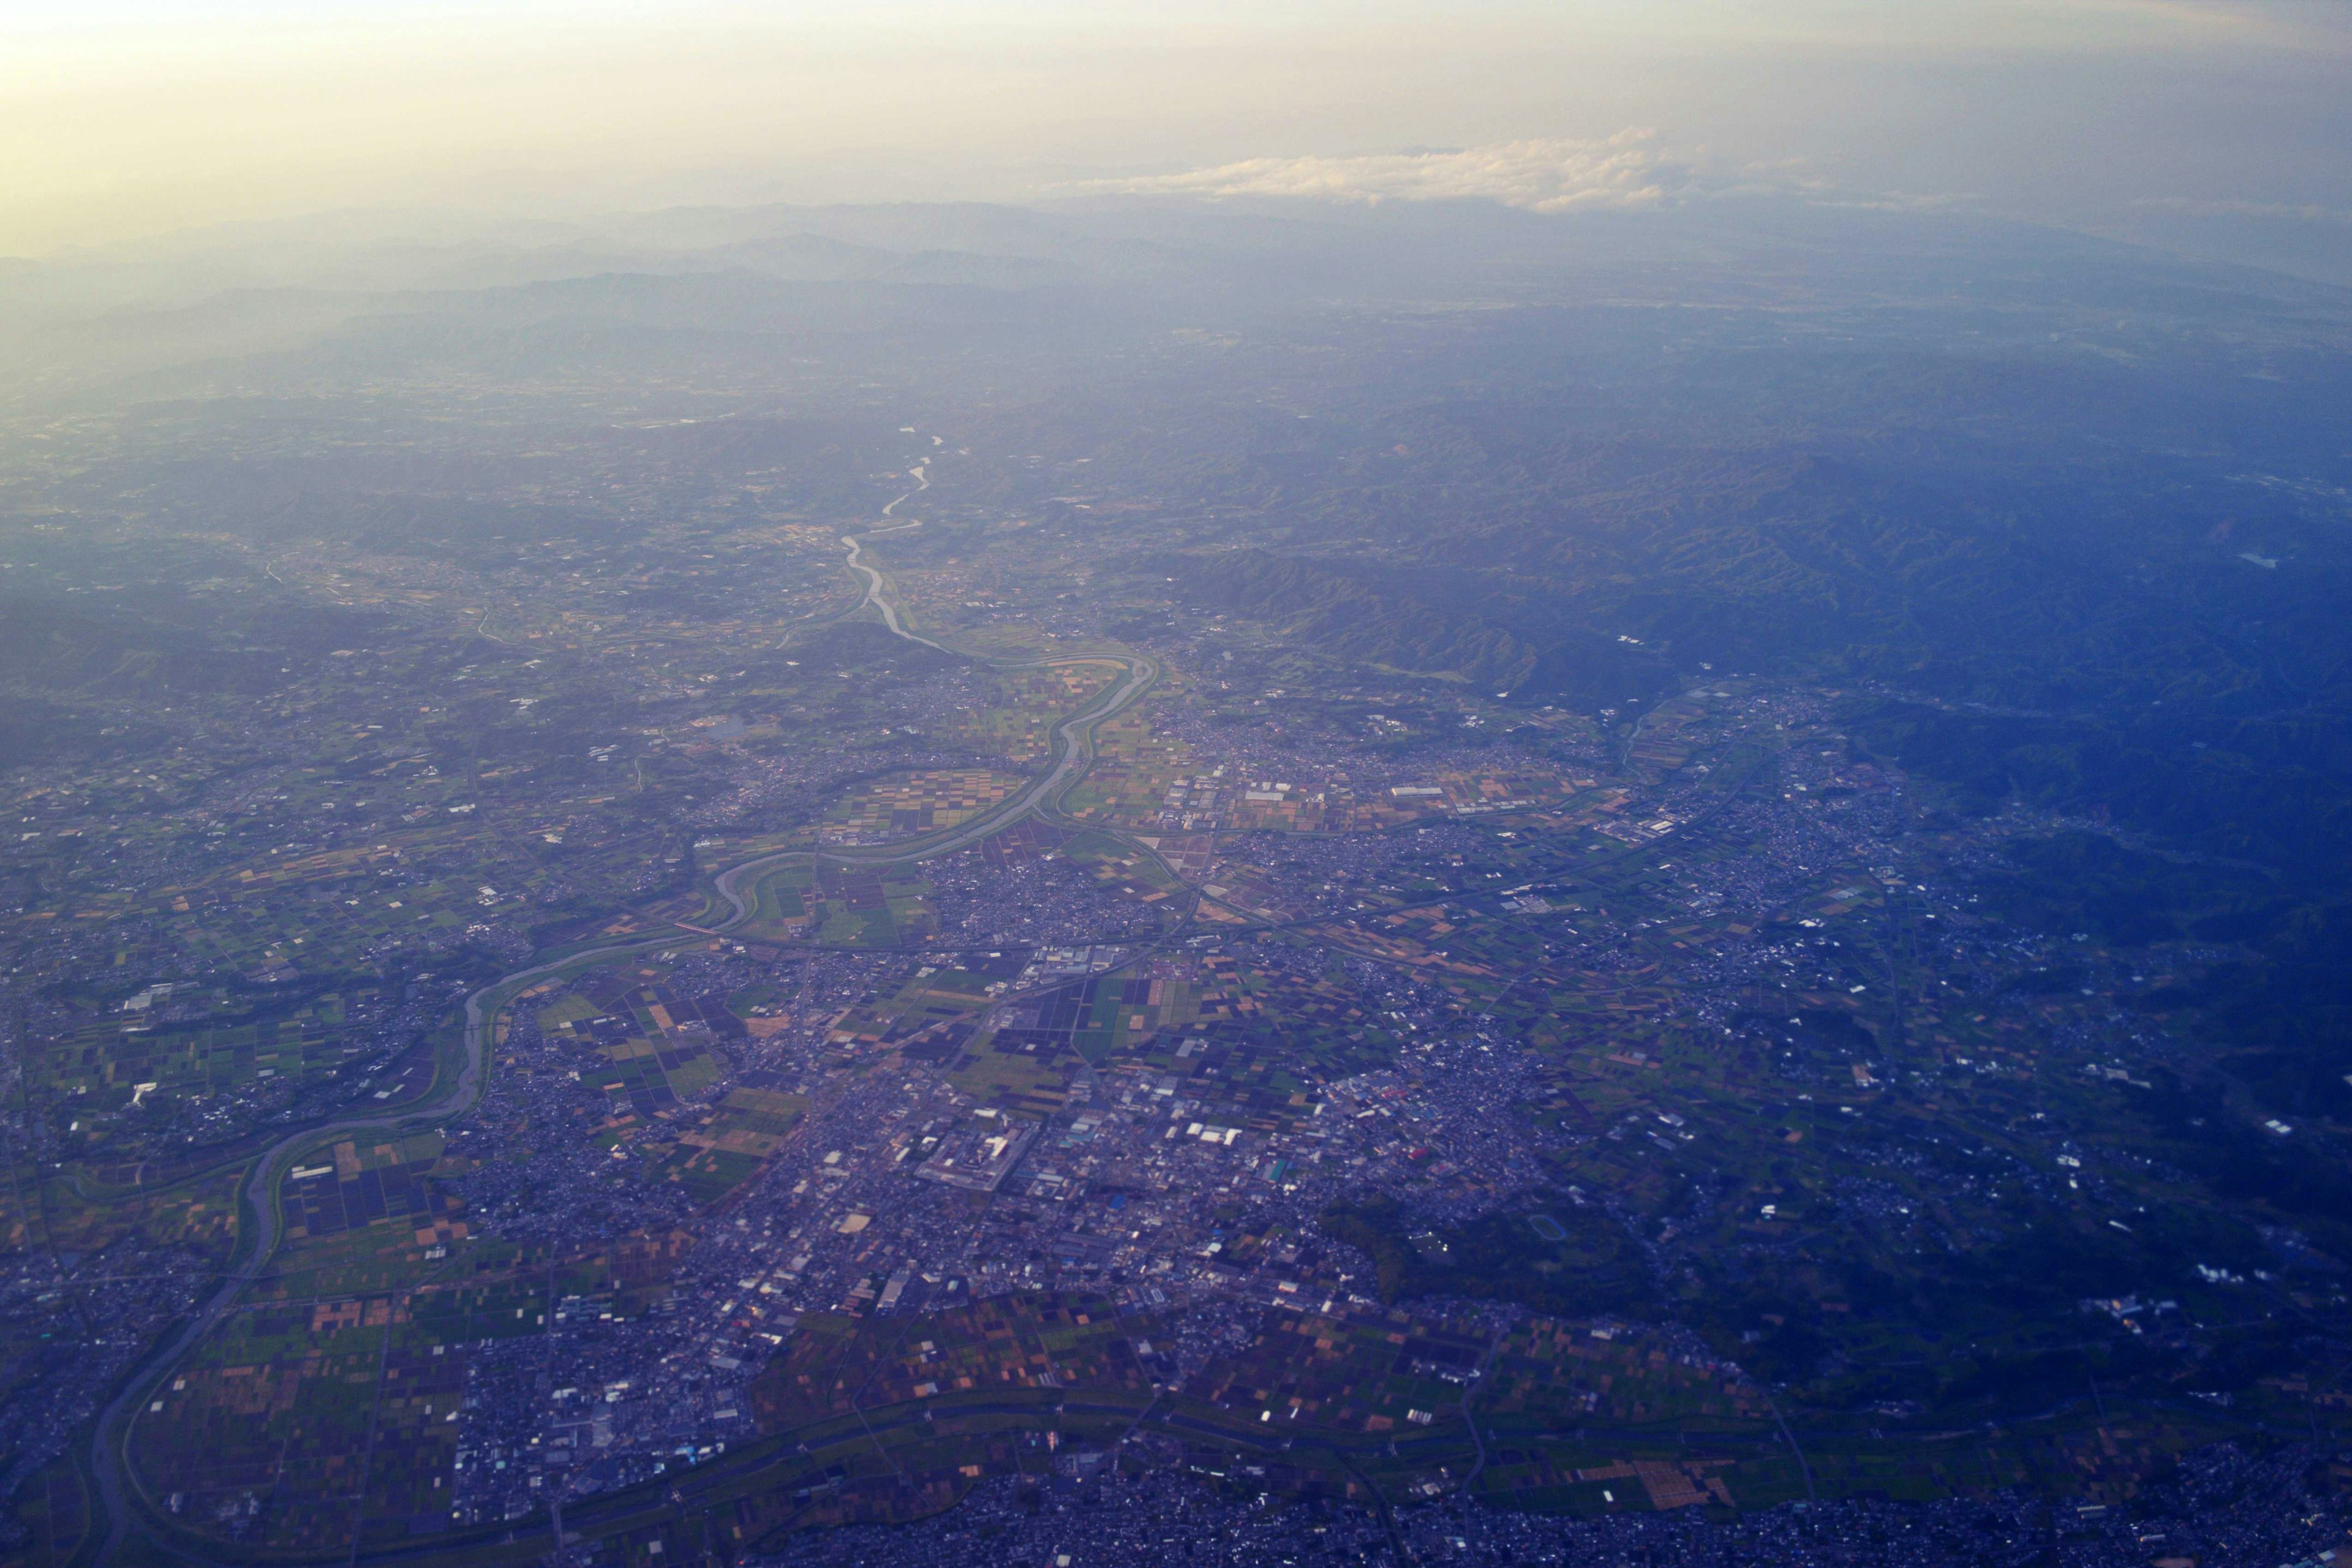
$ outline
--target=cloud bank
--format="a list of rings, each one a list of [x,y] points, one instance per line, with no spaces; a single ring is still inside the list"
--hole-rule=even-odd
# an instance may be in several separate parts
[[[2132,205],[2138,209],[2195,218],[2246,218],[2277,220],[2291,223],[2352,226],[2352,209],[2335,208],[2313,204],[2263,203],[2242,200],[2196,200],[2179,197],[2142,198]]]
[[[1482,199],[1536,213],[1656,208],[1690,197],[1744,190],[1798,188],[1797,182],[1759,177],[1755,171],[1724,171],[1657,147],[1654,132],[1635,129],[1602,140],[1531,139],[1476,146],[1380,154],[1254,159],[1181,173],[1085,182],[1072,188],[1092,194],[1307,198],[1370,204],[1391,201]]]

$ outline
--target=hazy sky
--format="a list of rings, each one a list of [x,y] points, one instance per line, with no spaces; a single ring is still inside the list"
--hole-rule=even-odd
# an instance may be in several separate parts
[[[2352,244],[2352,5],[2152,0],[1549,0],[1546,3],[974,0],[677,4],[530,0],[5,0],[0,6],[0,253],[30,254],[229,219],[376,204],[450,205],[527,212],[707,200],[1019,197],[1102,188],[1318,192],[1346,199],[1474,193],[1531,205],[1674,200],[1755,180],[1855,199],[1965,201],[1996,212],[2095,226],[2264,225],[2323,253]]]

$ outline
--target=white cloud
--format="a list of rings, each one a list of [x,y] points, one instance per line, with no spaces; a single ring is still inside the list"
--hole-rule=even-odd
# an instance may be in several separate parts
[[[2239,217],[2339,226],[2352,226],[2352,211],[2315,205],[2263,203],[2242,200],[2200,200],[2179,197],[2162,197],[2139,199],[2133,205],[2140,209],[2164,212],[2184,216],[2216,218]]]
[[[1826,205],[1910,212],[1946,211],[1977,205],[1974,194],[1929,194],[1860,189],[1823,177],[1800,161],[1739,163],[1659,146],[1654,132],[1637,127],[1602,140],[1528,139],[1456,149],[1416,149],[1394,153],[1255,159],[1179,173],[1086,181],[1062,189],[1090,194],[1184,195],[1214,199],[1255,196],[1361,203],[1482,199],[1536,213],[1655,209],[1692,200],[1736,195],[1780,195]]]
[[[1249,196],[1309,198],[1360,203],[1483,198],[1524,210],[1550,214],[1581,210],[1654,208],[1696,195],[1741,189],[1796,189],[1800,184],[1785,176],[1707,167],[1700,159],[1659,149],[1653,132],[1636,128],[1600,141],[1535,138],[1478,146],[1379,154],[1254,159],[1181,173],[1086,182],[1073,188],[1097,194],[1170,195],[1221,198]]]

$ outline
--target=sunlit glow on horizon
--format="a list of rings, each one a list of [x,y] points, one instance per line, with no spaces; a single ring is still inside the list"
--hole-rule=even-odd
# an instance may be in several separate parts
[[[30,254],[225,221],[390,202],[556,210],[583,202],[1027,195],[1087,184],[1221,188],[1243,164],[1310,193],[1317,164],[1360,195],[1376,159],[1407,147],[1600,143],[1633,126],[1655,126],[1667,148],[1706,145],[1735,165],[1793,161],[1857,187],[1975,193],[2047,217],[2085,199],[2342,210],[2352,192],[2325,179],[2352,115],[2323,105],[2352,26],[2326,6],[2121,0],[1884,5],[1848,0],[1397,4],[1140,5],[898,0],[857,8],[804,4],[387,0],[102,0],[14,5],[0,22],[0,254]],[[2237,81],[2237,122],[2200,130],[2182,75]],[[1609,200],[1570,182],[1529,206]],[[1431,170],[1390,168],[1380,180],[1423,179]]]

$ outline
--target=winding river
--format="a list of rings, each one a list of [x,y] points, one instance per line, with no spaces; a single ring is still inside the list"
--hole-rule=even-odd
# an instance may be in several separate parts
[[[297,1157],[347,1134],[401,1135],[443,1125],[467,1115],[479,1100],[486,1082],[488,1044],[496,1018],[513,995],[546,978],[634,952],[678,943],[681,932],[667,929],[565,956],[510,973],[472,994],[466,1002],[462,1051],[455,1074],[425,1100],[369,1115],[333,1119],[287,1134],[257,1155],[240,1191],[247,1221],[240,1225],[235,1265],[194,1312],[148,1355],[99,1415],[89,1456],[105,1531],[95,1561],[102,1567],[117,1561],[131,1531],[134,1509],[152,1513],[152,1501],[141,1488],[128,1456],[131,1430],[142,1405],[223,1319],[269,1265],[282,1238],[283,1220],[276,1194],[284,1174]],[[1055,726],[1053,763],[1045,774],[986,814],[944,832],[902,846],[827,852],[827,858],[861,864],[906,863],[956,852],[1054,803],[1092,763],[1095,727],[1134,703],[1159,677],[1154,660],[1122,651],[1005,661],[949,646],[908,629],[896,605],[886,574],[865,560],[864,540],[920,527],[912,521],[842,536],[848,569],[863,576],[867,589],[859,610],[871,606],[892,635],[928,647],[1009,669],[1085,664],[1117,665],[1124,677]],[[815,858],[814,851],[789,851],[742,863],[719,875],[715,886],[733,911],[717,931],[728,931],[749,921],[756,909],[757,879],[792,861]],[[910,471],[918,485],[882,508],[883,518],[929,487],[927,460]]]

